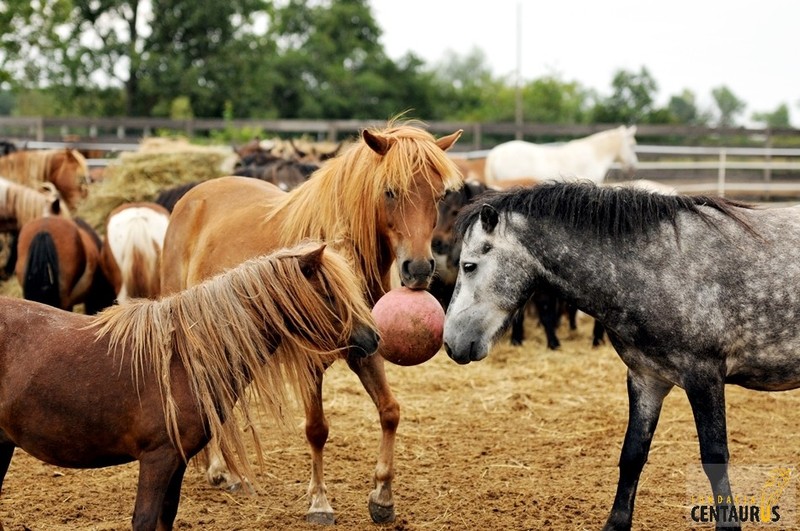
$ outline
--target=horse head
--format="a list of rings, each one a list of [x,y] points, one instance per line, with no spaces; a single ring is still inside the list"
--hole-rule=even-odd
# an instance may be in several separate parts
[[[623,126],[619,126],[618,131],[620,136],[619,143],[619,147],[615,161],[621,165],[624,172],[629,176],[633,175],[635,168],[638,163],[638,160],[635,149],[637,144],[635,137],[637,127],[634,125],[629,127]]]
[[[396,259],[402,284],[412,289],[424,289],[429,286],[436,268],[431,248],[431,242],[438,215],[437,204],[448,189],[453,175],[460,175],[456,167],[444,153],[457,141],[461,134],[460,130],[434,141],[434,150],[429,146],[420,148],[422,137],[410,139],[415,148],[416,158],[411,159],[401,151],[408,151],[409,139],[393,135],[365,130],[362,135],[365,142],[373,152],[381,157],[381,165],[388,167],[383,194],[383,208],[378,212],[379,235],[386,240]],[[425,131],[429,143],[433,138]],[[397,176],[405,173],[405,177]]]

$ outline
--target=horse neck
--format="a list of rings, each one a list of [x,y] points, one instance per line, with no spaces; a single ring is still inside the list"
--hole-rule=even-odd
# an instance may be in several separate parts
[[[378,234],[375,212],[360,219],[354,213],[359,207],[345,203],[341,186],[337,186],[337,181],[354,180],[356,176],[342,176],[335,173],[343,170],[332,159],[310,179],[284,195],[266,221],[269,222],[281,217],[283,245],[293,245],[305,239],[317,239],[329,242],[348,259],[363,282],[364,289],[370,293],[382,292],[381,285],[385,289],[387,275],[394,257],[387,241]]]
[[[592,232],[569,228],[551,220],[533,219],[528,220],[527,232],[521,240],[528,242],[529,250],[544,269],[543,275],[546,281],[560,290],[565,297],[576,301],[578,308],[596,316],[603,309],[615,307],[620,293],[613,288],[618,284],[617,276],[624,275],[629,261],[636,249],[621,241],[612,242]]]

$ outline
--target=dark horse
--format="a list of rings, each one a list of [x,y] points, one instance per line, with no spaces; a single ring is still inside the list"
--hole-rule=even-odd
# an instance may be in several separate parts
[[[776,391],[800,387],[800,331],[796,325],[800,279],[800,210],[793,208],[757,209],[721,198],[659,195],[630,188],[602,188],[586,183],[544,185],[530,189],[487,194],[463,211],[456,228],[464,235],[459,276],[444,328],[445,348],[458,364],[483,359],[512,316],[543,280],[604,324],[612,344],[628,368],[629,421],[619,463],[620,473],[616,496],[605,530],[630,529],[638,480],[647,457],[664,398],[675,385],[685,390],[694,414],[703,467],[710,482],[721,519],[716,526],[739,529],[739,522],[724,519],[732,513],[729,477],[725,405],[726,382],[757,390]]]
[[[468,204],[479,199],[481,194],[490,189],[480,181],[468,180],[461,189],[447,191],[438,206],[438,219],[433,235],[431,247],[436,265],[436,274],[428,289],[446,310],[452,296],[457,276],[460,257],[461,243],[454,230],[455,222],[460,211]],[[563,313],[567,312],[571,331],[576,329],[576,309],[573,303],[561,299],[552,288],[541,286],[533,295],[530,301],[534,306],[545,333],[548,348],[557,349],[560,344],[556,332],[559,326],[560,318]],[[526,315],[527,304],[516,313],[512,323],[511,344],[521,346],[525,337],[524,323]]]

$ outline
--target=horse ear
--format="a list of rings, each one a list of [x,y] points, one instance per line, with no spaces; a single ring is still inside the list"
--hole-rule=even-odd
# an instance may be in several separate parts
[[[301,271],[305,278],[309,278],[316,273],[322,261],[323,253],[327,245],[323,243],[316,249],[308,253],[301,256],[299,260]]]
[[[499,219],[499,215],[497,211],[491,206],[487,204],[483,204],[481,208],[480,215],[480,219],[484,232],[489,233],[493,232],[498,223]]]
[[[636,125],[632,125],[628,127],[627,131],[630,136],[634,136],[636,134],[637,130],[637,126]]]
[[[362,133],[362,137],[366,143],[373,151],[382,156],[385,155],[394,143],[394,140],[381,135],[372,133],[368,130],[364,129]]]
[[[436,144],[444,151],[446,151],[452,147],[462,134],[463,130],[460,129],[455,132],[451,134],[436,140]]]

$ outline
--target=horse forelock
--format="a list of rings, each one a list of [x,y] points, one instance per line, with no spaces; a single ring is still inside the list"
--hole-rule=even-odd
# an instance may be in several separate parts
[[[321,239],[345,246],[343,251],[356,264],[366,285],[377,285],[381,283],[381,254],[377,211],[384,206],[384,194],[390,189],[400,200],[407,199],[415,184],[421,186],[429,186],[434,197],[439,198],[447,189],[457,189],[464,183],[457,166],[436,143],[435,138],[426,130],[407,124],[391,123],[386,129],[374,129],[372,134],[385,136],[392,144],[384,157],[376,153],[362,140],[352,143],[344,152],[329,160],[305,182],[282,198],[270,215],[274,218],[279,212],[284,216],[282,240],[283,245],[291,245],[305,238]]]
[[[95,318],[91,326],[98,326],[97,336],[109,336],[111,350],[123,360],[129,352],[133,377],[138,381],[144,378],[146,369],[154,374],[161,391],[168,432],[179,449],[178,411],[171,387],[170,364],[175,355],[185,369],[195,400],[209,426],[209,435],[218,439],[227,463],[236,471],[253,478],[242,433],[236,421],[224,422],[234,416],[234,406],[251,426],[252,405],[256,404],[272,418],[284,422],[288,400],[287,385],[308,400],[314,384],[314,374],[338,356],[333,350],[345,347],[353,327],[357,322],[374,324],[359,284],[344,258],[327,249],[316,273],[327,289],[322,293],[302,274],[300,258],[320,244],[305,244],[248,261],[203,283],[158,301],[138,300],[109,308]],[[253,443],[258,447],[260,437],[252,430]],[[336,308],[328,308],[326,296],[335,302]]]
[[[683,212],[691,213],[710,226],[717,227],[716,221],[702,207],[713,209],[755,236],[755,231],[738,210],[755,208],[748,204],[717,197],[660,194],[628,187],[602,187],[590,182],[553,182],[532,187],[487,192],[481,196],[481,200],[473,203],[464,208],[456,220],[456,232],[461,235],[479,219],[481,207],[487,204],[502,214],[520,213],[529,218],[550,220],[571,228],[614,239],[627,234],[637,234],[644,235],[666,223],[672,224],[678,236],[678,215]]]

